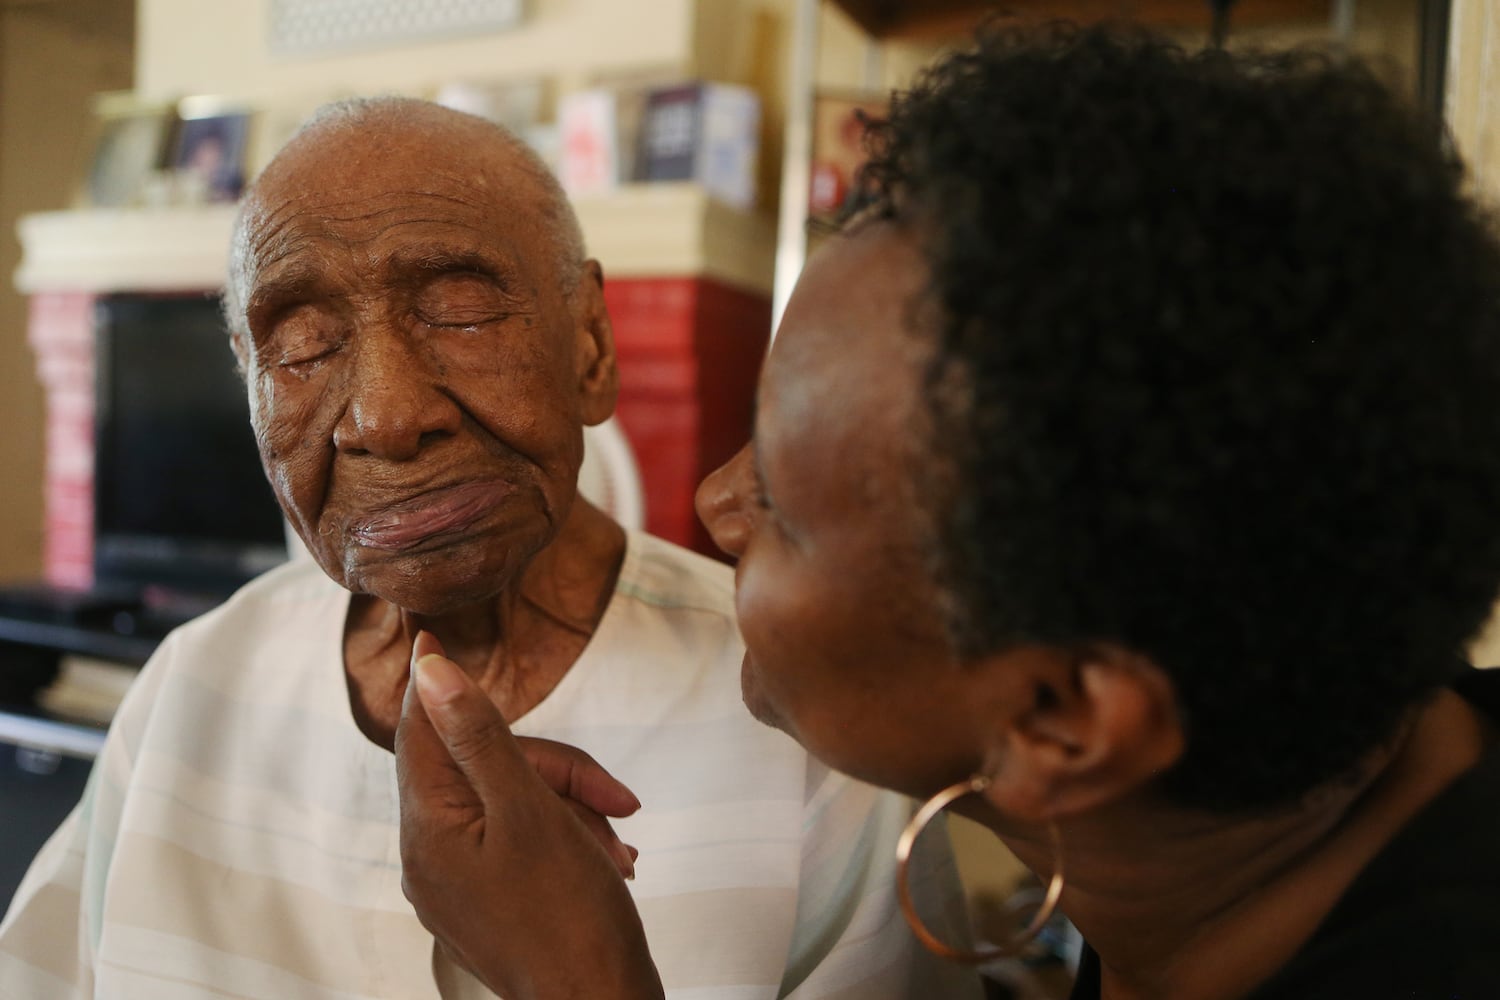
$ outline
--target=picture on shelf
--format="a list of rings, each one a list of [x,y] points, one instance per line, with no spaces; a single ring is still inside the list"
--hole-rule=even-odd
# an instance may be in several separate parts
[[[226,110],[220,113],[188,117],[185,113],[176,130],[170,165],[177,174],[181,192],[180,200],[187,202],[234,202],[242,192],[246,180],[245,158],[251,115],[247,110]]]
[[[653,89],[648,93],[639,133],[637,178],[649,182],[693,181],[722,202],[743,210],[753,208],[756,198],[756,166],[759,149],[760,105],[757,95],[749,88],[719,83],[697,81]]]
[[[564,95],[558,103],[558,175],[564,189],[573,197],[604,194],[636,179],[633,152],[638,135],[645,96],[637,89],[596,88]]]
[[[836,214],[856,195],[859,169],[868,157],[865,141],[868,122],[884,118],[889,108],[886,97],[862,93],[824,92],[815,98],[811,173],[809,189],[809,216],[828,217]]]
[[[79,199],[90,208],[122,208],[140,205],[152,177],[165,166],[176,113],[171,105],[142,103],[129,93],[107,93],[96,96],[94,103],[95,126],[86,179]]]

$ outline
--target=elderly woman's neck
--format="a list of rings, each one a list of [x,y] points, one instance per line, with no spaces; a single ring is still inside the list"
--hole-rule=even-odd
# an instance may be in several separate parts
[[[344,645],[346,675],[352,710],[363,733],[375,743],[391,748],[407,681],[412,644],[419,629],[429,631],[443,644],[446,655],[471,675],[490,695],[507,719],[514,721],[536,706],[558,684],[589,642],[610,601],[625,552],[623,529],[580,499],[555,541],[530,562],[518,581],[488,599],[434,615],[418,615],[375,598],[357,597],[351,607]]]
[[[532,559],[519,580],[490,599],[432,617],[400,611],[403,631],[412,639],[420,628],[431,632],[443,643],[448,656],[478,678],[489,662],[503,656],[506,650],[524,652],[554,632],[586,639],[592,635],[611,598],[624,553],[624,535],[619,526],[587,504],[580,502],[556,541]]]
[[[1481,756],[1491,736],[1481,718],[1458,696],[1446,691],[1419,712],[1396,745],[1376,757],[1361,778],[1319,791],[1294,807],[1254,816],[1216,817],[1151,803],[1129,803],[1088,821],[1062,825],[1069,882],[1061,904],[1102,959],[1105,1000],[1233,1000],[1267,979],[1304,945],[1366,865],[1418,813]],[[1022,859],[1047,872],[1049,863],[1037,840],[1028,838],[1015,845]]]

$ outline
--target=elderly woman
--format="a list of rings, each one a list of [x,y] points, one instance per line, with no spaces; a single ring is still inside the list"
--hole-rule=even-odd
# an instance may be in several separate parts
[[[1076,998],[1500,997],[1498,676],[1472,671],[1459,657],[1500,590],[1500,245],[1463,191],[1457,160],[1364,70],[1312,57],[1191,56],[1144,37],[1060,30],[993,37],[940,65],[896,102],[872,165],[877,201],[811,262],[794,294],[762,381],[753,445],[702,486],[699,511],[737,565],[745,701],[836,769],[942,804],[956,800],[1049,884],[1087,941]],[[406,892],[449,948],[507,997],[659,997],[651,961],[606,855],[528,772],[494,712],[423,638],[399,736]],[[494,934],[497,906],[523,895],[538,929]],[[911,917],[930,946],[967,957]]]

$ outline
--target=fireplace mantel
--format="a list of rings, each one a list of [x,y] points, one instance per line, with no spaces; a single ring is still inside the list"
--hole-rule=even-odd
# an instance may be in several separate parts
[[[29,294],[45,291],[100,293],[115,291],[204,291],[223,286],[229,235],[235,212],[234,206],[206,206],[202,207],[149,210],[98,210],[53,212],[22,217],[18,229],[23,249],[23,260],[15,276],[17,288]]]

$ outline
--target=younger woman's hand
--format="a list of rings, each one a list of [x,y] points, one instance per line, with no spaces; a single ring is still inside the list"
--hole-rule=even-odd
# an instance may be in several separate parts
[[[605,817],[630,815],[640,806],[633,795],[585,753],[561,743],[516,738],[489,698],[456,665],[442,657],[435,639],[423,632],[413,650],[413,671],[396,736],[404,890],[421,920],[453,958],[506,998],[659,998],[662,993],[637,912],[621,878],[633,872],[634,853],[618,840]]]

